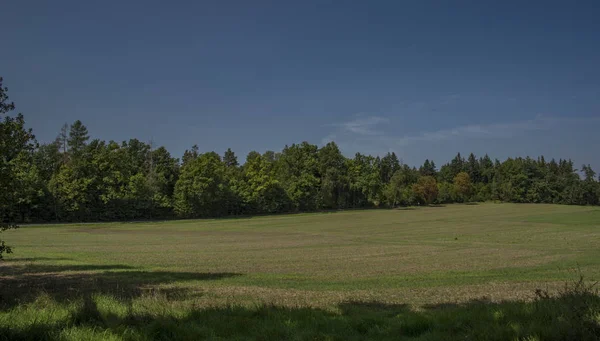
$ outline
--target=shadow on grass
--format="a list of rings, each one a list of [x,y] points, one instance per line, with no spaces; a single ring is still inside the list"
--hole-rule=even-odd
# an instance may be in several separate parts
[[[72,259],[66,258],[60,258],[40,257],[14,257],[8,258],[8,257],[3,259],[3,262],[9,263],[20,262],[26,262],[47,261],[59,261],[70,260]]]
[[[154,303],[146,309],[132,309],[131,303],[119,305],[98,297],[87,296],[74,308],[60,318],[46,320],[38,317],[35,323],[0,324],[0,336],[12,340],[34,339],[38,340],[85,339],[175,340],[220,339],[253,340],[419,340],[598,340],[600,336],[600,299],[597,295],[587,292],[562,294],[555,297],[540,297],[532,302],[505,302],[495,303],[479,300],[455,305],[433,306],[415,310],[406,305],[390,304],[378,302],[348,302],[339,304],[334,311],[314,308],[293,308],[273,306],[260,306],[252,308],[238,306],[199,308],[190,305],[187,309],[174,307],[167,301],[160,304]],[[23,309],[20,314],[16,319],[23,319],[29,310]],[[44,301],[38,304],[48,304]]]
[[[0,290],[2,309],[0,313],[0,340],[71,340],[94,339],[157,340],[188,340],[211,339],[262,340],[394,340],[402,339],[441,340],[600,340],[600,296],[581,279],[555,296],[542,291],[536,291],[537,298],[531,302],[516,301],[494,302],[483,299],[460,303],[450,303],[425,306],[415,309],[407,305],[378,302],[345,302],[329,309],[262,305],[253,307],[230,306],[199,307],[197,299],[184,288],[172,287],[160,288],[156,286],[173,282],[217,280],[240,275],[233,273],[197,273],[158,271],[154,272],[138,271],[126,266],[81,266],[77,268],[101,272],[73,273],[73,265],[56,266],[30,265],[15,268],[10,276],[0,272]]]
[[[159,285],[185,281],[204,281],[215,280],[242,275],[235,273],[202,273],[158,271],[142,271],[126,265],[47,265],[29,264],[27,265],[0,266],[0,310],[10,309],[15,306],[31,302],[43,294],[58,302],[66,302],[93,295],[110,295],[126,301],[149,293],[154,294],[159,293],[171,299],[187,299],[193,294],[184,288],[158,288]]]
[[[393,210],[408,211],[416,210],[417,208],[409,206],[405,207],[400,206],[398,207],[393,208]]]
[[[348,212],[385,210],[394,209],[383,206],[379,207],[371,206],[364,207],[350,207],[334,209],[306,210],[263,213],[255,213],[235,214],[222,216],[204,217],[178,217],[174,216],[152,219],[132,219],[110,220],[73,220],[53,221],[26,223],[21,223],[19,228],[36,227],[44,227],[50,225],[81,225],[82,227],[88,225],[97,225],[117,223],[124,224],[152,223],[173,222],[182,221],[180,222],[200,221],[223,220],[246,220],[255,218],[276,217],[291,216],[309,214],[327,214]],[[415,208],[402,207],[410,211]]]
[[[110,270],[122,270],[135,269],[134,267],[125,265],[57,265],[35,264],[26,264],[22,265],[0,266],[1,271],[1,275],[16,276],[31,274],[55,273],[68,272],[82,272],[87,271]]]

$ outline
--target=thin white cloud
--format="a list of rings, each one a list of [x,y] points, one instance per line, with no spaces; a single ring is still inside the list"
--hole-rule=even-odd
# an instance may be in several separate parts
[[[560,125],[600,122],[600,118],[581,118],[573,117],[565,118],[549,117],[538,115],[535,119],[503,123],[463,125],[452,128],[432,131],[424,131],[419,133],[400,136],[387,134],[381,129],[383,125],[392,123],[388,118],[376,116],[361,117],[347,122],[329,125],[339,128],[322,140],[323,145],[334,140],[338,143],[356,149],[369,148],[380,149],[396,149],[419,143],[438,142],[458,139],[479,138],[510,138],[529,131],[547,130]]]
[[[380,131],[375,129],[377,125],[389,122],[389,119],[383,117],[373,116],[366,117],[361,117],[347,122],[332,124],[330,125],[340,128],[344,132],[354,133],[360,135],[379,135],[384,134]]]
[[[459,138],[509,138],[521,132],[547,129],[553,124],[553,119],[538,117],[533,120],[483,125],[465,125],[452,128],[420,133],[415,135],[408,135],[397,138],[390,138],[397,146],[404,146],[420,142],[435,142]]]
[[[323,145],[323,146],[330,142],[335,142],[336,138],[336,135],[334,134],[329,134],[321,140],[321,145]]]

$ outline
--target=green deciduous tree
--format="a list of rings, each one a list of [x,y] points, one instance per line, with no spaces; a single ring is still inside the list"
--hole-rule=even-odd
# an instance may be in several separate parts
[[[456,202],[456,194],[454,185],[450,183],[444,182],[440,182],[442,183],[438,183],[438,193],[437,202],[441,204],[444,204]]]
[[[250,152],[243,167],[243,180],[240,192],[245,204],[244,213],[271,213],[284,212],[289,210],[290,202],[286,192],[279,181],[276,177],[273,160],[267,155],[261,155],[257,152]]]
[[[32,164],[32,155],[35,145],[34,135],[31,130],[26,129],[24,117],[20,113],[13,117],[6,115],[15,109],[14,103],[8,101],[8,88],[3,86],[3,80],[0,76],[0,232],[18,227],[15,223],[19,217],[15,209],[15,205],[19,206],[19,212],[31,204],[37,194],[38,173],[36,169]],[[0,239],[0,260],[4,253],[12,252],[11,248]]]
[[[407,185],[404,173],[398,170],[394,174],[390,180],[390,182],[385,186],[384,193],[384,197],[386,202],[389,207],[395,207],[406,201],[407,199],[404,194]]]
[[[320,196],[319,200],[322,208],[331,209],[347,207],[347,199],[348,176],[346,161],[338,147],[334,142],[330,142],[318,151],[318,167],[319,175],[321,179],[319,192]]]
[[[285,147],[281,152],[249,153],[244,164],[240,165],[234,152],[228,148],[222,158],[214,152],[201,153],[197,145],[185,151],[180,162],[163,147],[155,149],[153,145],[134,139],[122,142],[97,140],[90,141],[87,129],[80,120],[69,126],[64,124],[55,142],[37,146],[31,130],[26,130],[23,115],[6,116],[14,107],[0,83],[0,217],[3,229],[24,221],[82,221],[148,219],[180,217],[204,217],[351,208],[461,202],[469,200],[596,205],[600,203],[600,186],[590,165],[583,165],[580,177],[571,160],[522,157],[493,161],[487,154],[479,159],[471,152],[466,160],[459,154],[438,170],[433,160],[427,159],[418,169],[401,163],[393,151],[381,156],[356,153],[353,157],[346,157],[334,142],[319,147],[306,142]],[[1,243],[0,254],[8,249]]]
[[[212,152],[201,154],[181,167],[179,178],[175,186],[174,197],[174,204],[176,212],[185,217],[210,217],[221,216],[225,214],[224,201],[228,193],[228,189],[225,176],[225,166],[218,154]]]
[[[364,155],[357,153],[353,159],[348,161],[348,166],[350,197],[351,207],[363,207],[378,206],[382,200],[383,192],[383,184],[381,180],[379,166],[376,157]]]
[[[318,147],[307,142],[284,147],[278,161],[278,179],[282,183],[293,206],[296,210],[303,211],[312,211],[319,208],[319,197],[320,179],[318,171]]]

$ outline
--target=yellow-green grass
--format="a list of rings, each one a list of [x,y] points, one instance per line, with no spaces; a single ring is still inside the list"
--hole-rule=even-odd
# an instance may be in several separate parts
[[[373,328],[389,328],[374,336],[398,335],[427,339],[444,332],[431,326],[450,320],[452,314],[475,317],[480,308],[490,314],[479,323],[501,320],[493,314],[511,314],[498,334],[513,337],[538,337],[542,335],[527,331],[526,322],[520,327],[506,327],[535,309],[534,290],[539,287],[553,292],[582,273],[587,280],[600,279],[600,207],[490,203],[486,204],[387,210],[372,210],[227,219],[156,222],[27,226],[2,234],[15,251],[0,264],[0,332],[13,338],[23,338],[28,335],[51,339],[91,337],[144,339],[151,335],[169,337],[231,338],[268,333],[264,329],[274,328],[274,337],[298,333],[314,318],[315,333],[298,338],[343,339],[367,337]],[[205,325],[210,314],[240,322],[232,329],[212,330]],[[169,334],[169,323],[183,323],[192,330],[181,335]],[[404,316],[407,333],[394,334],[398,321],[385,319]],[[456,302],[455,310],[431,312],[430,307]],[[46,316],[40,330],[36,329],[36,313]],[[202,318],[205,324],[189,325],[190,316]],[[244,329],[254,319],[261,332]],[[347,327],[346,322],[358,328],[350,334],[340,333]],[[19,327],[11,326],[11,319],[20,321]],[[364,335],[360,333],[362,323],[367,323]],[[546,320],[536,322],[542,329]],[[487,303],[473,302],[484,297]],[[153,327],[161,329],[159,334],[152,332]]]

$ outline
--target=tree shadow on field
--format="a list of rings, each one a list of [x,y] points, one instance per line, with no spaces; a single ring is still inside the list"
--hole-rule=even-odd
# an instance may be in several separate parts
[[[418,209],[414,207],[406,206],[408,207],[397,207],[393,208],[393,210],[406,211],[410,211]]]
[[[204,281],[217,280],[242,275],[235,273],[204,273],[157,271],[142,271],[126,265],[54,265],[32,264],[20,265],[0,264],[0,311],[31,302],[41,295],[45,295],[60,303],[71,301],[97,294],[111,295],[127,301],[145,294],[158,294],[163,295],[170,299],[185,299],[194,294],[185,288],[160,288],[161,285],[177,282],[190,281]]]
[[[510,301],[495,303],[484,300],[477,300],[453,305],[431,306],[414,309],[407,305],[376,302],[347,302],[339,304],[334,310],[310,308],[271,306],[267,305],[252,307],[235,306],[200,308],[192,306],[177,313],[155,306],[150,310],[128,309],[126,313],[111,312],[103,302],[88,296],[73,312],[59,321],[25,325],[0,325],[0,336],[13,340],[28,339],[59,340],[62,334],[84,329],[88,339],[109,337],[142,340],[158,339],[163,340],[227,339],[262,340],[413,340],[598,340],[600,336],[600,297],[590,292],[570,292],[551,297],[540,296],[532,302]]]
[[[201,273],[158,271],[140,271],[126,265],[44,265],[32,264],[23,266],[0,264],[0,340],[124,339],[135,340],[189,340],[212,339],[263,340],[411,340],[600,340],[600,296],[581,279],[554,295],[538,290],[534,301],[515,301],[493,302],[488,299],[479,299],[461,303],[451,302],[415,308],[405,304],[354,301],[342,302],[329,309],[264,305],[250,307],[238,305],[200,307],[198,298],[185,288],[159,286],[175,282],[218,280],[241,275],[234,273]]]
[[[63,258],[37,257],[10,257],[12,258],[7,258],[3,259],[3,262],[9,263],[20,262],[27,262],[46,261],[59,261],[72,260],[69,258]]]
[[[134,267],[123,265],[58,265],[36,264],[26,264],[22,265],[0,266],[0,274],[3,276],[37,275],[41,274],[50,273],[73,272],[95,271],[102,270],[122,270],[135,269]]]
[[[362,210],[360,209],[325,209],[317,211],[298,211],[282,212],[260,213],[252,213],[236,215],[224,216],[220,217],[198,218],[190,218],[187,220],[248,220],[258,218],[280,217],[291,216],[303,215],[307,214],[322,215],[333,214],[347,211],[349,212],[355,210]],[[367,210],[370,208],[365,208],[363,210]]]

